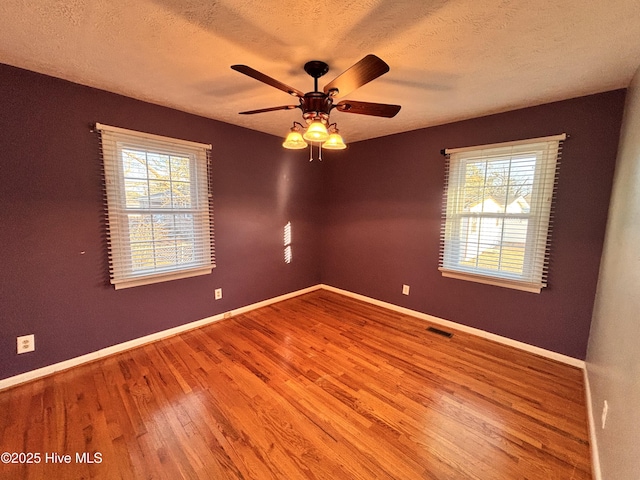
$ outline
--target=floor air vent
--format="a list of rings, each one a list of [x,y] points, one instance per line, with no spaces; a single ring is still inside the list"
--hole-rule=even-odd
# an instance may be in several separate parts
[[[449,338],[450,338],[454,335],[452,333],[430,326],[426,329],[426,330],[439,335]]]

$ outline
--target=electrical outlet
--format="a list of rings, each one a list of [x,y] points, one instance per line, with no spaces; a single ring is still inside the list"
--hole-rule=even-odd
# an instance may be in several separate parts
[[[602,412],[601,422],[602,424],[602,429],[605,429],[608,412],[608,408],[609,409],[607,400],[604,400]]]
[[[405,295],[409,295],[410,290],[410,286],[408,285],[403,285],[402,288],[402,294]]]
[[[29,335],[21,336],[17,337],[17,354],[20,354],[35,351],[35,337],[34,333]]]
[[[215,289],[215,300],[223,299],[222,298],[222,288],[219,288]]]

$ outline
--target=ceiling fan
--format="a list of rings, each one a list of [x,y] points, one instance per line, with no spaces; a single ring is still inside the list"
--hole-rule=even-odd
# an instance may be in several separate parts
[[[324,62],[315,60],[305,63],[304,69],[314,80],[314,91],[305,93],[287,85],[245,65],[232,65],[232,69],[285,92],[299,99],[298,105],[286,105],[240,112],[240,114],[247,115],[282,110],[301,109],[303,117],[308,126],[304,134],[301,134],[302,125],[296,121],[284,144],[285,148],[304,148],[308,145],[304,140],[321,143],[322,148],[339,149],[347,148],[338,133],[336,124],[329,124],[329,117],[332,110],[336,109],[341,112],[390,118],[395,116],[402,106],[349,100],[344,100],[334,104],[334,100],[345,96],[389,71],[389,66],[377,56],[371,54],[366,56],[323,87],[322,92],[318,88],[318,79],[329,71],[329,66]]]

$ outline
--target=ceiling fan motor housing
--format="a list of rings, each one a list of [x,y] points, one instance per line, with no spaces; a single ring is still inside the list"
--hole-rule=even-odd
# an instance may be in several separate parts
[[[333,107],[333,101],[331,97],[322,92],[307,92],[300,100],[300,106],[303,113],[303,117],[307,123],[317,119],[324,123],[328,122],[330,112]]]

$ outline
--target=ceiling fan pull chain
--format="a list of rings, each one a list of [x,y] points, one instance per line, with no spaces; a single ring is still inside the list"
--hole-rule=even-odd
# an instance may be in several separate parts
[[[322,161],[322,145],[321,143],[317,144],[319,145],[319,161]]]
[[[313,144],[311,141],[309,147],[310,155],[309,162],[312,162],[313,160],[313,154],[312,156],[313,148]]]

